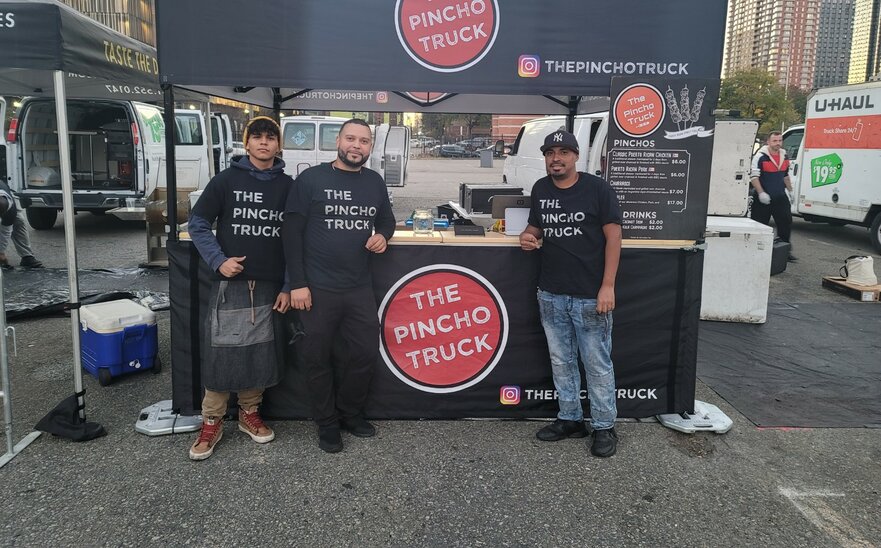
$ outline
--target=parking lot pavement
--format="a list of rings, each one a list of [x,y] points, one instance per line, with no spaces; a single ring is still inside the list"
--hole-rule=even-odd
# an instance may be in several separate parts
[[[0,546],[175,546],[290,545],[497,546],[871,546],[880,544],[881,429],[760,429],[699,381],[697,398],[717,405],[735,421],[730,433],[683,435],[649,421],[619,423],[621,442],[617,456],[607,460],[591,459],[583,439],[544,444],[534,439],[538,421],[381,421],[376,439],[344,438],[345,451],[331,456],[318,450],[314,426],[302,421],[274,422],[277,440],[259,447],[230,425],[213,458],[197,464],[186,459],[191,433],[149,438],[132,429],[141,408],[171,396],[171,367],[158,374],[132,374],[105,388],[86,375],[88,417],[105,425],[108,436],[81,445],[44,435],[0,471]],[[17,440],[48,410],[72,391],[70,321],[64,317],[15,322],[18,355],[11,357],[15,434]],[[835,272],[844,257],[869,249],[864,228],[819,226],[796,220],[792,237],[798,261],[770,280],[772,302],[851,302],[848,298],[819,287],[819,275]],[[144,260],[146,239],[140,225],[80,214],[76,217],[80,268],[131,267]],[[501,168],[479,169],[476,160],[428,160],[411,163],[410,184],[394,191],[397,199],[426,205],[455,198],[458,182],[498,182]],[[53,230],[33,233],[35,251],[48,267],[64,267],[64,235],[59,223]],[[170,313],[158,313],[160,358],[169,365]]]

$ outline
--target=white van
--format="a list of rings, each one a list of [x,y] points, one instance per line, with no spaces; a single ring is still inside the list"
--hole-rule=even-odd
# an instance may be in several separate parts
[[[165,128],[161,109],[153,105],[131,101],[88,99],[70,99],[68,105],[69,141],[74,203],[75,211],[88,211],[101,214],[126,204],[126,198],[149,199],[157,189],[166,186]],[[55,102],[50,98],[24,98],[16,118],[12,119],[7,137],[7,168],[10,185],[25,208],[28,220],[36,230],[49,229],[55,224],[62,202]],[[177,110],[175,128],[178,145],[176,149],[177,184],[181,192],[193,191],[204,187],[209,179],[209,160],[204,118],[197,110]]]
[[[751,152],[759,122],[752,120],[719,120],[716,124],[711,171],[708,215],[744,216],[747,211]],[[546,175],[545,163],[540,149],[547,135],[559,129],[565,129],[565,116],[549,116],[524,123],[504,163],[503,182],[523,188],[528,194],[535,182]],[[577,171],[603,176],[605,169],[606,145],[608,130],[608,112],[575,116],[574,132],[579,144],[580,152],[576,167]]]
[[[546,136],[557,130],[566,128],[566,116],[549,116],[527,121],[521,128],[515,141],[511,147],[504,164],[503,173],[503,182],[520,187],[528,194],[536,181],[547,175],[544,159],[540,150]],[[605,137],[607,133],[608,120],[607,112],[576,116],[574,122],[574,134],[579,144],[580,152],[576,165],[576,170],[601,176],[604,170],[605,146]],[[594,143],[599,135],[601,146],[595,147]]]
[[[229,117],[225,114],[212,113],[210,118],[211,136],[211,141],[213,157],[213,174],[216,174],[230,167],[231,163],[235,158],[246,154],[245,149],[238,143],[234,141]]]
[[[282,144],[282,157],[286,164],[285,172],[295,178],[304,170],[315,165],[332,161],[337,157],[336,137],[347,118],[323,116],[292,116],[281,118]],[[374,134],[374,144],[368,166],[382,175],[388,186],[403,186],[406,181],[406,170],[410,147],[410,129],[404,126],[392,126],[382,124],[371,128]]]

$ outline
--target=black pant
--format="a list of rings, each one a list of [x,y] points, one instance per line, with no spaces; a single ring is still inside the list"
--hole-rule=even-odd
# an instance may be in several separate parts
[[[785,242],[790,242],[792,219],[790,207],[791,205],[787,197],[785,196],[772,196],[770,204],[766,205],[761,203],[756,195],[751,206],[751,218],[756,221],[768,226],[772,215],[775,222],[778,237]]]
[[[336,292],[311,288],[312,306],[311,311],[299,311],[305,335],[297,344],[300,359],[305,369],[308,384],[312,399],[313,418],[319,426],[336,426],[340,418],[349,418],[362,415],[374,369],[379,357],[379,325],[375,298],[371,285],[342,292]]]

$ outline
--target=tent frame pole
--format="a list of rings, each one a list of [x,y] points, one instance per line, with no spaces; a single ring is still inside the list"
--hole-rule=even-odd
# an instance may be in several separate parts
[[[80,310],[77,260],[75,242],[75,231],[73,195],[69,142],[69,133],[66,98],[65,72],[57,70],[53,72],[59,157],[61,176],[64,224],[68,271],[69,293],[69,306],[71,321],[71,330],[74,364],[74,390],[77,395],[80,418],[85,420],[82,372],[80,336]]]
[[[167,213],[167,242],[178,242],[176,165],[174,130],[176,122],[174,108],[174,96],[173,85],[163,83],[162,88],[164,92],[164,109],[163,113],[165,129],[166,163],[166,189],[167,197],[166,201]]]

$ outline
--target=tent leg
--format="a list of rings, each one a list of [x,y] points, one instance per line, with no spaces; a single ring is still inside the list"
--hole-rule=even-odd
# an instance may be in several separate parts
[[[53,71],[56,105],[57,128],[62,189],[64,226],[68,268],[69,290],[69,302],[71,321],[71,329],[74,359],[74,391],[78,394],[82,393],[82,377],[81,354],[79,331],[80,318],[79,309],[78,270],[75,243],[74,209],[69,145],[69,134],[66,99],[65,76],[65,71]],[[83,396],[79,396],[80,418],[85,418]]]
[[[178,241],[177,194],[176,165],[175,133],[174,128],[176,123],[174,109],[174,95],[173,86],[165,84],[161,87],[164,92],[164,106],[163,115],[165,127],[166,152],[167,228],[167,241]]]
[[[7,333],[5,306],[5,300],[3,292],[3,275],[0,271],[0,397],[3,401],[3,407],[6,442],[6,453],[0,456],[0,469],[42,433],[40,432],[32,432],[17,444],[13,445],[13,427],[11,393],[11,384],[9,379]]]

